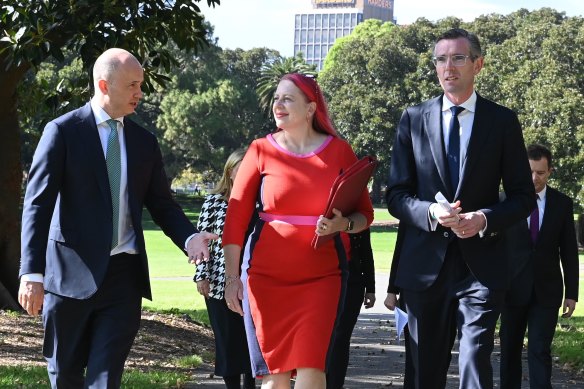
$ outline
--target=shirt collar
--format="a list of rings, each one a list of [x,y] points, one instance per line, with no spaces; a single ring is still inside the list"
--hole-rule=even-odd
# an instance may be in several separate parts
[[[90,102],[91,106],[97,126],[98,126],[106,122],[107,120],[112,119],[105,111],[97,102],[93,97]],[[118,121],[123,127],[123,120],[124,116],[118,118],[114,118],[114,120]]]
[[[466,101],[459,105],[460,106],[471,112],[475,112],[477,97],[476,91],[474,91],[471,95]],[[442,104],[442,111],[448,111],[452,106],[456,105],[450,101],[446,96],[447,95],[443,95]]]
[[[545,202],[546,198],[547,190],[547,184],[538,194],[537,192],[538,198],[538,199]]]

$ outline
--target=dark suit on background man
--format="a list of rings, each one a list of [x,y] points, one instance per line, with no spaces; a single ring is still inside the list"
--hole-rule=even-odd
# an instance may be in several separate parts
[[[335,330],[335,336],[330,355],[330,359],[326,375],[326,389],[342,389],[344,384],[349,362],[350,346],[351,337],[362,306],[368,309],[374,306],[375,300],[375,271],[373,254],[371,244],[370,229],[368,228],[358,233],[349,235],[350,242],[349,261],[348,265],[349,273],[343,311],[339,319],[338,325]]]
[[[510,259],[509,269],[511,276],[510,288],[506,295],[505,305],[502,311],[500,332],[501,342],[501,362],[500,367],[501,389],[520,389],[522,382],[521,356],[526,329],[528,329],[528,350],[529,384],[532,389],[551,389],[551,375],[552,369],[551,346],[558,318],[558,310],[562,305],[565,284],[564,317],[571,317],[578,295],[579,268],[577,244],[573,214],[573,202],[569,197],[546,185],[551,168],[546,157],[540,155],[532,156],[542,150],[551,156],[548,150],[539,145],[532,145],[527,148],[536,190],[538,194],[538,216],[542,221],[534,243],[530,231],[531,219],[521,221],[507,231]]]
[[[474,92],[474,77],[482,68],[483,61],[477,37],[460,29],[452,29],[439,38],[434,48],[434,59],[439,79],[445,94],[405,110],[399,123],[393,149],[387,199],[389,211],[404,224],[405,232],[399,255],[396,283],[405,299],[408,316],[411,352],[416,378],[416,388],[445,388],[454,328],[458,330],[460,388],[488,389],[493,387],[490,358],[494,345],[494,332],[507,284],[505,273],[507,265],[501,231],[528,215],[535,202],[521,130],[517,117],[512,111],[483,98]],[[460,131],[459,179],[454,185],[447,160],[445,121],[453,122],[455,115],[448,116],[450,105],[463,107],[464,111],[459,115]],[[442,192],[451,203],[452,211],[443,210],[435,201],[436,192]],[[499,202],[499,189],[501,182],[507,195],[506,201]]]
[[[45,333],[43,352],[48,362],[49,377],[53,388],[119,388],[124,363],[139,327],[142,297],[151,298],[147,259],[142,224],[143,205],[147,207],[153,219],[181,250],[186,247],[191,258],[208,256],[207,241],[213,235],[205,233],[198,234],[171,195],[158,144],[155,136],[124,116],[132,113],[140,98],[143,75],[139,62],[126,50],[110,49],[97,60],[94,71],[96,94],[91,102],[48,123],[35,152],[25,196],[22,224],[21,286],[18,299],[29,314],[36,315],[42,304]],[[111,191],[105,155],[111,146],[105,147],[106,133],[115,134],[114,125],[119,133],[110,137],[119,143],[120,190]],[[114,219],[113,202],[119,205],[118,220]]]

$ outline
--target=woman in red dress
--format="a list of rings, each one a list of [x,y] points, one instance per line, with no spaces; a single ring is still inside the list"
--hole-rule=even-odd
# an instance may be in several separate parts
[[[334,327],[341,312],[346,280],[346,252],[340,234],[315,251],[310,244],[314,234],[325,235],[343,231],[354,233],[367,228],[373,220],[373,211],[367,190],[363,192],[355,212],[345,216],[336,210],[332,219],[322,217],[332,184],[339,173],[358,160],[348,143],[338,137],[329,119],[324,98],[315,80],[300,74],[287,74],[280,80],[274,99],[273,111],[278,130],[264,138],[252,142],[241,164],[229,202],[223,239],[226,262],[226,300],[230,309],[244,316],[253,373],[263,377],[262,388],[289,388],[291,375],[296,374],[295,389],[326,387],[325,373]],[[257,206],[259,217],[248,239],[243,241],[249,222]],[[242,247],[244,252],[240,278],[239,260]]]

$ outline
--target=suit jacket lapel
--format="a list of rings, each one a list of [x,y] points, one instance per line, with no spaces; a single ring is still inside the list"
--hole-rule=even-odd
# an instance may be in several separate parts
[[[550,188],[548,185],[546,192],[546,196],[545,209],[540,228],[538,235],[537,242],[541,241],[541,238],[550,225],[554,216],[560,213],[556,210],[557,202],[558,201],[554,201],[556,194],[553,188]]]
[[[464,186],[465,183],[471,175],[474,167],[481,153],[482,146],[486,143],[486,138],[488,137],[490,124],[489,123],[490,114],[486,109],[483,98],[477,94],[477,98],[472,130],[471,135],[467,149],[466,155],[462,161],[461,178],[455,198],[459,196],[461,190]]]
[[[107,169],[103,150],[97,127],[90,103],[87,103],[83,108],[79,130],[84,132],[81,137],[85,142],[88,158],[93,166],[93,171],[95,172],[96,178],[100,191],[110,205],[111,207],[111,195],[109,185],[109,180],[107,174]]]
[[[133,179],[137,175],[132,172],[139,168],[137,154],[138,152],[135,148],[136,144],[135,135],[133,128],[134,123],[130,120],[124,117],[124,134],[126,153],[126,163],[127,169],[126,173],[127,181],[128,199],[129,205],[131,208],[132,200],[132,196],[134,192],[132,189],[134,184]]]
[[[428,110],[424,114],[424,126],[427,130],[427,134],[434,161],[441,179],[443,188],[447,191],[447,198],[453,199],[454,192],[450,187],[450,181],[447,164],[444,140],[442,134],[442,120],[441,107],[442,97],[440,96],[431,101]]]

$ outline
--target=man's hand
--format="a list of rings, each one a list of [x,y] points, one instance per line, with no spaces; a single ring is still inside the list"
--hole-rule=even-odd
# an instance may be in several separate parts
[[[460,222],[455,225],[451,227],[453,232],[460,238],[463,239],[469,238],[474,236],[484,229],[486,225],[486,220],[484,215],[480,212],[472,212],[468,213],[464,213],[460,214]]]
[[[43,283],[39,282],[25,281],[21,281],[18,294],[18,300],[21,306],[26,310],[29,315],[33,316],[37,316],[41,311],[43,303],[44,295],[44,288]]]
[[[567,318],[571,317],[575,309],[576,303],[576,301],[572,299],[565,299],[564,302],[562,310],[562,318]]]
[[[365,293],[364,298],[364,304],[363,304],[366,309],[372,308],[373,307],[376,300],[375,293]]]
[[[430,214],[433,219],[437,220],[439,224],[446,228],[451,228],[454,226],[456,226],[460,219],[460,215],[459,215],[462,210],[460,206],[460,201],[458,200],[454,203],[450,204],[452,210],[448,210],[441,205],[437,203],[431,204],[430,209]]]
[[[394,293],[388,293],[386,298],[384,302],[384,304],[389,310],[393,311],[397,305],[398,299],[397,300],[397,295]]]
[[[207,299],[209,296],[210,288],[210,284],[209,280],[205,279],[196,282],[198,292]]]
[[[219,238],[219,236],[215,234],[208,232],[203,231],[195,234],[189,241],[187,247],[187,252],[190,264],[198,264],[204,261],[209,261],[209,256],[208,245],[210,240],[215,240]]]

